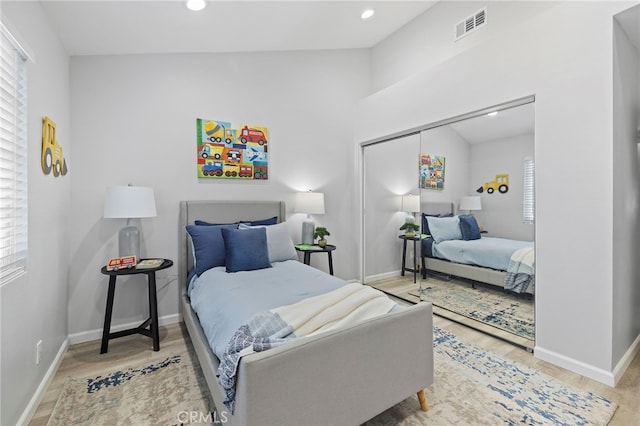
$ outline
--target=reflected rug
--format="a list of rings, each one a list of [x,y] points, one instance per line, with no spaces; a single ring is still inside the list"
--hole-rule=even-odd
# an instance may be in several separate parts
[[[477,285],[474,289],[469,283],[454,281],[442,281],[431,278],[423,282],[422,300],[429,301],[434,305],[444,309],[490,325],[500,329],[533,341],[535,340],[534,301],[522,295],[511,294],[498,289]],[[412,290],[409,294],[420,297],[420,293]]]
[[[207,388],[196,359],[193,363],[190,352],[167,357],[148,364],[83,378],[68,377],[47,425],[52,426],[75,425],[177,425],[194,415],[200,419],[213,417]]]
[[[434,384],[426,390],[429,412],[421,412],[416,395],[412,396],[367,422],[367,426],[390,425],[456,425],[460,424],[489,425],[504,424],[607,425],[618,405],[602,397],[591,393],[569,388],[553,378],[528,367],[508,361],[482,349],[460,341],[452,333],[434,327]],[[49,421],[49,425],[174,425],[182,423],[225,424],[225,412],[217,413],[213,404],[209,402],[208,392],[197,361],[185,352],[149,364],[82,378],[68,378]]]

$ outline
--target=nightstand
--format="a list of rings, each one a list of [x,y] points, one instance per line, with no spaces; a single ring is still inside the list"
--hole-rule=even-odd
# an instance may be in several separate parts
[[[414,283],[416,283],[416,276],[418,271],[417,266],[417,248],[416,243],[424,238],[419,234],[417,234],[413,237],[408,237],[405,235],[401,235],[397,236],[403,241],[402,257],[401,274],[403,277],[406,271],[413,272]],[[413,268],[406,268],[406,257],[407,241],[413,241]]]
[[[173,261],[165,258],[163,262],[159,267],[142,269],[131,268],[107,271],[106,265],[102,267],[101,273],[109,276],[109,283],[101,347],[100,354],[108,352],[108,343],[110,339],[136,334],[141,334],[152,338],[154,351],[159,351],[159,336],[156,285],[156,280],[155,273],[160,270],[167,269],[173,265]],[[137,274],[143,274],[147,275],[149,299],[149,311],[150,317],[137,327],[112,333],[110,331],[111,322],[116,280],[117,276],[130,275],[135,275]]]
[[[294,247],[299,252],[304,253],[303,264],[310,265],[310,257],[312,253],[327,253],[330,274],[333,275],[333,270],[332,253],[336,248],[336,246],[327,244],[324,248],[317,245],[307,245],[299,244]]]

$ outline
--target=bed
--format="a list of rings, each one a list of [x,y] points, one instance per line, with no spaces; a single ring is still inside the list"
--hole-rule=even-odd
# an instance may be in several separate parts
[[[421,206],[422,232],[432,237],[421,240],[422,275],[425,279],[428,271],[438,272],[500,287],[513,292],[533,294],[535,285],[534,242],[489,237],[478,234],[470,240],[456,236],[449,231],[454,220],[462,221],[469,219],[453,215],[453,202],[425,202]],[[440,238],[435,238],[435,229],[429,229],[429,224],[439,226],[438,233]]]
[[[424,389],[433,383],[433,366],[432,307],[428,302],[392,311],[367,321],[303,338],[262,352],[251,353],[241,358],[238,365],[235,389],[235,406],[232,414],[223,403],[227,396],[215,376],[221,361],[211,346],[190,299],[187,276],[194,267],[192,249],[198,250],[185,228],[199,220],[218,224],[274,218],[278,224],[286,217],[285,203],[277,201],[181,201],[180,206],[179,235],[180,257],[178,264],[181,293],[181,313],[219,417],[223,411],[227,425],[304,425],[326,424],[359,425],[416,393],[419,401],[415,409],[427,409]],[[302,268],[331,281],[332,285],[350,284],[296,261],[288,260],[264,270],[274,273],[283,265],[296,271]],[[258,293],[253,293],[253,298],[244,296],[245,300],[269,299]],[[304,282],[298,282],[299,287],[306,288]],[[231,306],[237,302],[224,303]]]

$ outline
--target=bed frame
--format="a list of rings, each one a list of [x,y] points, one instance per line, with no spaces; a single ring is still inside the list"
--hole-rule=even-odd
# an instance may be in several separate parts
[[[423,303],[353,326],[302,339],[293,343],[243,357],[238,368],[236,406],[233,416],[223,405],[223,392],[217,381],[216,372],[219,362],[210,348],[186,293],[186,275],[192,264],[191,245],[184,227],[198,219],[218,223],[231,223],[240,220],[256,220],[276,216],[282,222],[286,216],[285,202],[271,201],[180,201],[179,237],[180,257],[178,265],[181,294],[181,312],[219,417],[224,413],[228,425],[307,425],[326,424],[359,425],[416,393],[422,409],[427,410],[424,388],[433,383],[433,339],[432,307],[430,303]]]
[[[500,287],[504,290],[504,283],[506,272],[484,267],[462,264],[445,260],[427,257],[421,255],[422,263],[422,278],[426,278],[427,271],[433,271],[449,275],[463,278]],[[428,214],[454,214],[454,205],[450,202],[421,202],[421,212]],[[532,293],[531,287],[525,293]]]

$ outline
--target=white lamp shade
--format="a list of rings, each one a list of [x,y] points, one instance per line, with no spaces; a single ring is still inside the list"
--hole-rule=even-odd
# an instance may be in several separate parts
[[[325,214],[324,193],[310,192],[300,192],[296,194],[296,205],[295,209],[296,213],[319,214]]]
[[[481,196],[467,196],[461,198],[460,203],[459,210],[467,210],[469,211],[474,210],[482,210],[481,203]]]
[[[403,195],[401,202],[401,211],[412,213],[420,212],[420,198],[418,195],[414,195],[408,194],[410,195]]]
[[[115,186],[107,189],[105,200],[103,218],[132,218],[155,217],[157,214],[153,189],[148,187],[126,186]]]

